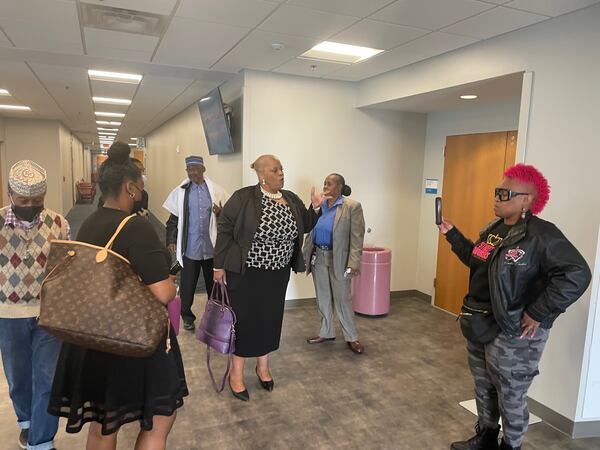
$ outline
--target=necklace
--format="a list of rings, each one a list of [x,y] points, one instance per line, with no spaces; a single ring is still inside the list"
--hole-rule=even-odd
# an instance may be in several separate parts
[[[277,200],[282,198],[282,194],[279,190],[277,193],[272,193],[267,191],[261,186],[260,188],[263,195],[270,199]]]

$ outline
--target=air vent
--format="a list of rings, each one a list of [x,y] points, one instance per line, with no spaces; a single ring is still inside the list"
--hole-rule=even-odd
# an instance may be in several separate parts
[[[84,26],[100,29],[160,37],[166,28],[168,16],[161,15],[139,11],[126,9],[103,6],[86,3],[80,3],[83,22]]]

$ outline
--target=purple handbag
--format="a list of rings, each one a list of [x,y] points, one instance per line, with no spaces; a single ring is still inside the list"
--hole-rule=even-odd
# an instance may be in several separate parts
[[[167,307],[168,312],[168,316],[173,327],[177,337],[179,334],[180,326],[181,304],[181,300],[178,294],[174,299],[170,301]]]
[[[235,329],[236,317],[234,312],[230,305],[227,290],[224,286],[219,283],[214,283],[212,291],[206,304],[204,313],[201,319],[197,333],[197,339],[207,345],[207,366],[210,377],[214,387],[217,392],[222,392],[226,381],[230,371],[232,355],[235,350]],[[219,388],[216,382],[210,366],[210,352],[211,348],[219,353],[228,354],[227,368]]]

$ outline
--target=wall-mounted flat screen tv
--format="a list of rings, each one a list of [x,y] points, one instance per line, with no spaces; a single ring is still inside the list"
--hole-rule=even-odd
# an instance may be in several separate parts
[[[198,101],[198,106],[210,155],[226,154],[235,152],[230,132],[230,123],[229,116],[225,112],[220,91],[217,87]]]

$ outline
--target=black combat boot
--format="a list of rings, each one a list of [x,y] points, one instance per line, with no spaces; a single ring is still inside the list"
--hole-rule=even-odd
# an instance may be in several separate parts
[[[500,426],[493,428],[480,428],[479,423],[476,423],[475,428],[476,435],[465,441],[455,442],[451,444],[451,450],[499,450],[498,439],[498,435],[500,430]]]
[[[508,445],[502,438],[500,446],[500,450],[521,450],[521,446],[515,447]]]

